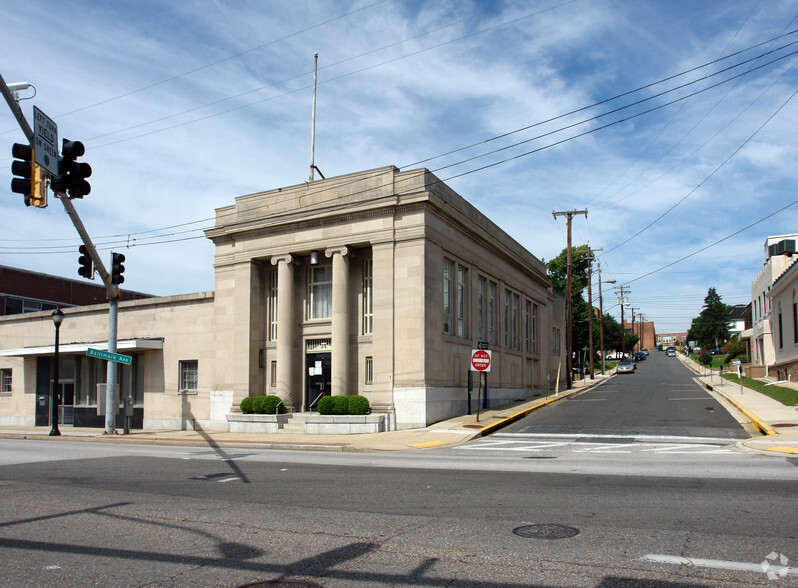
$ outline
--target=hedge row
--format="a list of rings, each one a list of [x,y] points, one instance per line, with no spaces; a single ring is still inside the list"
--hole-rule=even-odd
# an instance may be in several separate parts
[[[285,413],[286,411],[284,403],[282,403],[279,397],[272,395],[266,395],[268,396],[248,397],[243,399],[240,404],[241,411],[246,414],[266,414]]]
[[[361,415],[368,414],[370,407],[368,399],[362,396],[352,395],[354,396],[340,395],[338,396],[325,396],[320,399],[317,406],[319,414],[326,415]]]

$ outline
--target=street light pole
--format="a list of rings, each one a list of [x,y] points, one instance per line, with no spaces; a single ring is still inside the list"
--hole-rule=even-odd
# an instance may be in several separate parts
[[[55,326],[54,370],[54,375],[51,396],[51,427],[50,436],[59,436],[60,432],[58,428],[59,382],[59,330],[64,318],[64,314],[58,306],[52,313],[52,319]]]

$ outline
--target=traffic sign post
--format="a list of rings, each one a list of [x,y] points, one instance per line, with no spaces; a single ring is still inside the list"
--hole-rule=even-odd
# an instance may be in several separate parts
[[[492,355],[492,351],[481,348],[472,350],[471,359],[471,366],[470,370],[479,372],[480,374],[477,398],[477,404],[476,421],[479,422],[479,410],[481,393],[484,385],[485,389],[485,401],[487,401],[487,374],[490,370]],[[470,396],[469,398],[469,410],[470,408]]]

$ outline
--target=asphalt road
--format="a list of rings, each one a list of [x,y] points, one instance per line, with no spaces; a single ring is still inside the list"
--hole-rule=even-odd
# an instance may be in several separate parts
[[[768,562],[771,573],[782,573],[781,557],[798,560],[797,519],[794,506],[798,480],[797,460],[740,454],[669,456],[640,453],[625,455],[597,454],[538,460],[521,451],[505,457],[464,448],[399,455],[234,450],[13,440],[0,441],[0,548],[0,584],[11,586],[237,586],[256,581],[302,578],[323,586],[653,586],[772,585],[761,565]],[[586,460],[607,473],[581,473],[578,460]],[[663,470],[635,473],[646,463],[672,463]],[[788,569],[778,585],[794,585],[798,580]],[[570,464],[567,472],[549,471],[558,463]]]
[[[694,374],[676,358],[667,356],[662,352],[653,352],[646,361],[638,362],[636,372],[632,374],[620,374],[589,391],[549,407],[544,411],[535,411],[520,421],[502,430],[502,433],[537,434],[566,434],[632,436],[670,436],[745,439],[751,436],[713,397],[693,380]]]

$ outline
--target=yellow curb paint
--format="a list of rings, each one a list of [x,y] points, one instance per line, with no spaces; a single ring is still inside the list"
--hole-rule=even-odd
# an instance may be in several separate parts
[[[765,450],[770,451],[779,452],[783,453],[798,454],[798,448],[794,447],[784,446],[778,446],[776,447],[772,447],[764,448]]]
[[[444,445],[448,445],[450,443],[443,441],[438,440],[416,444],[412,444],[409,446],[420,449]]]

